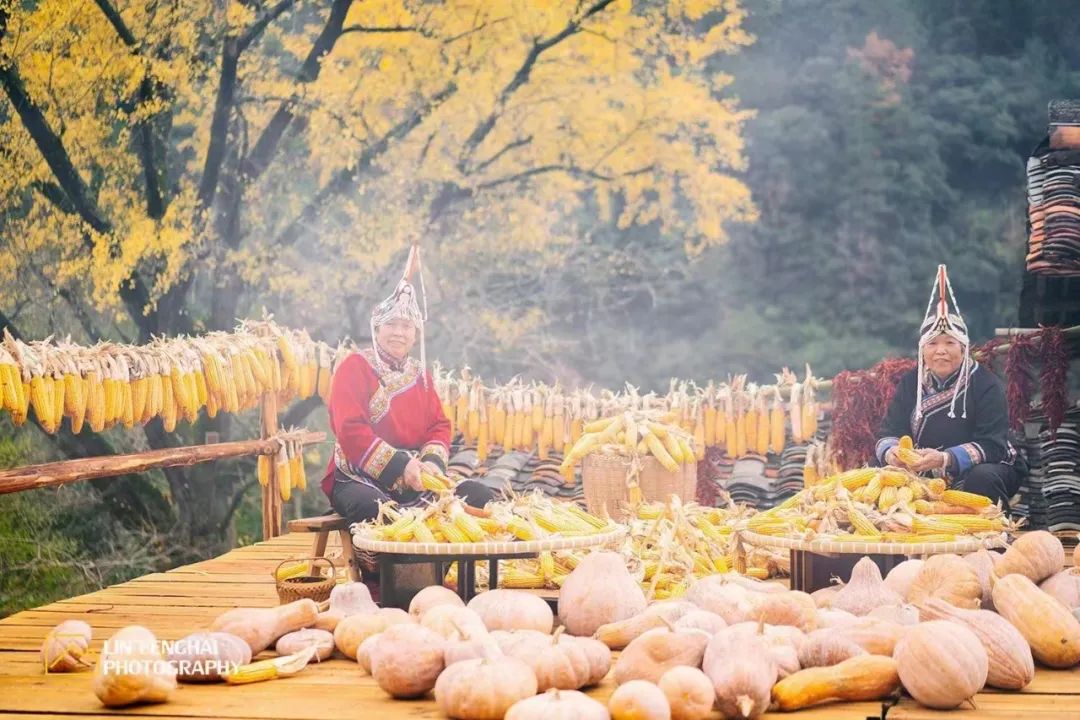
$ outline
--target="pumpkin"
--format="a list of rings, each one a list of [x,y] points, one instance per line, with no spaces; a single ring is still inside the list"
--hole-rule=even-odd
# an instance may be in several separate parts
[[[142,626],[128,626],[119,630],[109,638],[98,660],[93,681],[93,692],[105,706],[110,708],[123,707],[139,703],[156,703],[165,702],[176,688],[176,668],[162,657],[157,639],[152,632]]]
[[[854,622],[833,627],[836,636],[849,640],[866,650],[869,654],[889,656],[893,655],[896,645],[904,632],[905,627],[888,620],[870,617],[859,618]]]
[[[885,586],[878,566],[869,557],[864,557],[857,562],[852,571],[850,581],[839,590],[831,599],[830,608],[844,610],[858,616],[866,615],[875,608],[885,605],[901,605],[904,599],[897,593]]]
[[[1011,574],[995,581],[993,589],[993,602],[998,613],[1016,627],[1028,643],[1036,660],[1050,667],[1067,668],[1080,663],[1080,622],[1060,602],[1041,590],[1025,575]]]
[[[40,656],[46,672],[69,672],[84,668],[88,668],[92,665],[81,658],[87,653],[92,637],[92,629],[86,622],[78,620],[66,620],[55,626],[47,635],[40,650]]]
[[[1034,665],[1031,649],[1022,634],[1008,621],[996,613],[985,610],[967,610],[958,608],[939,599],[930,599],[920,606],[921,620],[947,620],[963,625],[973,632],[981,642],[988,657],[987,685],[1008,690],[1018,690],[1028,685],[1034,678]]]
[[[606,706],[580,692],[552,689],[543,694],[520,700],[511,707],[505,716],[505,720],[610,720],[610,715]]]
[[[416,624],[396,624],[381,633],[371,652],[371,674],[380,688],[395,698],[413,698],[422,696],[434,688],[437,679],[444,668],[444,640],[435,633]]]
[[[888,620],[899,625],[911,625],[919,623],[919,612],[917,606],[906,604],[897,606],[882,606],[871,611],[866,617],[871,617]]]
[[[865,701],[882,699],[897,691],[900,686],[897,661],[889,657],[870,655],[862,655],[849,658],[835,665],[827,667],[815,667],[798,671],[776,683],[772,690],[772,698],[781,711],[791,711],[835,701]]]
[[[827,667],[835,665],[856,656],[867,654],[863,648],[851,640],[836,634],[830,629],[822,629],[810,633],[798,651],[797,657],[801,668]]]
[[[995,570],[997,577],[1003,577],[1009,574],[1021,574],[1036,584],[1061,571],[1064,566],[1064,549],[1060,540],[1048,531],[1039,530],[1021,534],[1005,552]]]
[[[796,627],[805,632],[813,631],[818,627],[817,606],[814,600],[809,594],[798,591],[765,594],[755,605],[754,612],[756,620],[775,626],[791,626]]]
[[[939,598],[958,607],[970,609],[981,607],[982,586],[974,569],[957,555],[950,554],[934,555],[927,559],[912,583],[908,595],[908,601],[915,604],[921,603],[930,598]]]
[[[371,655],[378,640],[380,634],[375,634],[367,638],[359,645],[356,655],[357,663],[365,674],[371,675]]]
[[[239,637],[225,633],[208,633],[202,632],[189,635],[171,644],[167,658],[177,668],[177,679],[182,682],[214,682],[222,679],[222,674],[233,668],[248,664],[251,660],[251,650],[247,643]]]
[[[498,645],[491,635],[465,640],[452,640],[447,642],[444,647],[444,659],[447,667],[458,662],[475,659],[483,659],[493,653],[497,655],[503,654]]]
[[[666,696],[662,690],[654,684],[643,680],[632,680],[618,687],[609,698],[608,707],[612,720],[671,720],[671,709]]]
[[[720,578],[721,583],[735,585],[756,593],[784,593],[789,591],[785,585],[777,582],[769,581],[764,581],[754,578],[736,573],[725,573],[714,576]]]
[[[704,610],[696,609],[687,613],[674,622],[674,629],[679,630],[689,630],[693,629],[705,631],[711,636],[728,626],[727,623],[718,615]]]
[[[988,656],[977,635],[965,626],[947,621],[928,621],[910,628],[897,644],[894,656],[899,676],[904,688],[918,703],[933,709],[950,710],[971,699],[985,684],[988,672]]]
[[[518,630],[514,631],[494,631],[489,634],[490,638],[496,642],[501,652],[508,655],[514,654],[517,648],[524,645],[543,646],[551,643],[552,635],[533,630]]]
[[[920,559],[908,559],[898,564],[890,570],[883,580],[885,586],[903,598],[907,598],[909,589],[913,581],[925,562]]]
[[[618,685],[634,680],[644,680],[655,684],[668,669],[681,665],[700,667],[706,647],[710,639],[710,635],[699,630],[674,631],[667,628],[658,628],[645,633],[630,643],[615,662],[614,669],[614,678]]]
[[[210,631],[228,633],[239,637],[248,643],[253,656],[268,648],[279,638],[287,633],[313,625],[319,616],[318,606],[312,599],[303,599],[273,608],[238,608],[227,611],[216,618],[211,625]]]
[[[439,675],[434,687],[435,702],[447,717],[465,720],[501,720],[516,702],[537,695],[537,680],[530,667],[518,659],[503,657],[493,657],[461,661],[448,667]]]
[[[687,666],[675,666],[663,674],[657,685],[666,697],[670,707],[672,720],[705,720],[711,713],[715,699],[715,692],[712,682],[700,669]]]
[[[574,638],[577,643],[585,653],[589,661],[589,676],[585,686],[593,686],[599,684],[607,675],[611,668],[612,662],[612,656],[611,651],[606,645],[599,641],[591,638]]]
[[[469,601],[467,608],[475,612],[488,630],[506,630],[531,629],[547,633],[551,632],[554,620],[554,615],[548,603],[536,595],[519,590],[498,589],[480,593]]]
[[[839,591],[842,586],[838,585],[831,585],[812,592],[811,597],[814,601],[817,607],[823,609],[830,608],[832,600]]]
[[[788,626],[773,626],[760,623],[746,622],[731,626],[723,632],[730,633],[731,637],[744,639],[757,638],[763,641],[776,668],[778,677],[784,677],[800,669],[798,654],[800,648],[805,642],[805,634],[796,628]]]
[[[823,628],[852,624],[860,618],[846,611],[827,608],[818,611],[818,616],[819,626]]]
[[[417,621],[421,620],[428,610],[434,607],[442,605],[448,605],[462,607],[466,604],[454,591],[440,585],[432,585],[422,589],[411,599],[408,611]]]
[[[328,659],[332,654],[335,648],[334,634],[324,630],[310,628],[289,633],[278,639],[274,650],[280,655],[291,655],[299,652],[309,646],[314,646],[316,650],[316,658],[320,661]]]
[[[690,611],[698,609],[694,604],[683,601],[662,601],[650,605],[643,611],[635,616],[599,627],[593,636],[613,650],[621,650],[646,631],[663,627],[668,623],[675,622]]]
[[[975,552],[964,555],[963,559],[975,572],[980,584],[982,592],[979,605],[984,609],[992,610],[991,587],[991,577],[994,573],[994,562],[991,553],[985,548]]]
[[[381,608],[377,614],[381,617],[385,618],[387,626],[404,623],[418,623],[417,619],[404,610],[397,608]]]
[[[486,636],[488,632],[483,621],[477,613],[465,607],[449,605],[440,605],[431,608],[424,615],[421,621],[422,626],[431,630],[447,640],[467,640]]]
[[[712,682],[716,693],[718,707],[724,718],[741,718],[745,720],[759,717],[767,708],[770,702],[771,690],[777,679],[777,668],[762,637],[754,635],[744,638],[729,628],[715,635],[709,642],[703,660],[703,670]]]
[[[583,558],[565,580],[560,590],[558,603],[559,619],[570,635],[591,636],[603,625],[630,618],[644,611],[647,605],[644,594],[640,586],[629,573],[621,555],[613,552],[593,552]]]
[[[563,690],[576,690],[586,685],[592,677],[592,667],[588,653],[573,637],[564,636],[561,627],[543,643],[524,642],[513,646],[509,654],[529,664],[536,676],[540,693],[553,688]]]
[[[337,626],[333,634],[335,644],[338,650],[346,657],[350,659],[356,659],[359,646],[368,638],[383,632],[387,627],[386,616],[359,614],[344,618]]]
[[[339,614],[342,618],[355,614],[378,612],[379,608],[372,599],[368,588],[363,582],[351,582],[336,585],[331,591],[329,599],[329,612]]]
[[[1039,584],[1040,589],[1063,604],[1067,608],[1071,610],[1080,608],[1080,567],[1073,567],[1062,571],[1048,578]]]

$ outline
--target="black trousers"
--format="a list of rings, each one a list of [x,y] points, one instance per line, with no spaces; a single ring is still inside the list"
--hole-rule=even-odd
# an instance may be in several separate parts
[[[342,481],[335,478],[330,499],[333,510],[351,522],[361,522],[374,520],[377,516],[380,502],[399,501],[406,503],[414,501],[420,493],[408,490],[402,491],[396,498],[379,489],[351,480]],[[488,502],[496,498],[496,492],[481,483],[473,481],[463,481],[455,488],[455,494],[470,506],[481,508]]]
[[[1013,466],[1000,463],[982,463],[974,466],[960,476],[955,484],[956,489],[960,489],[988,497],[995,504],[1000,501],[1004,510],[1009,511],[1009,499],[1015,495],[1019,488],[1021,480],[1020,472]]]

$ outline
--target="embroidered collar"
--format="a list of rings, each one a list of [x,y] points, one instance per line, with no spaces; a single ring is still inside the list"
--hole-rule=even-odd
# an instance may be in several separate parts
[[[960,375],[961,369],[959,368],[949,376],[943,380],[938,378],[933,372],[928,370],[924,379],[924,386],[929,390],[935,392],[939,392],[948,388],[955,384]]]
[[[400,372],[404,370],[409,363],[410,357],[408,356],[401,360],[396,359],[376,344],[376,348],[380,361],[386,365],[391,371]]]

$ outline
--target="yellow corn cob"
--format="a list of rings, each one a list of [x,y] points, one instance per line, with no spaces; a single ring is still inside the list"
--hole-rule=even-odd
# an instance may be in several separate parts
[[[605,520],[589,513],[575,503],[567,503],[565,507],[569,513],[577,517],[586,523],[597,529],[603,529],[607,528],[608,524]]]
[[[716,407],[710,402],[704,406],[704,443],[706,447],[712,447],[717,445],[717,427],[718,413]]]
[[[125,428],[131,428],[134,423],[133,389],[131,383],[120,383],[120,395],[121,409],[120,420]]]
[[[312,361],[304,364],[301,385],[301,397],[306,398],[311,397],[317,391],[318,379],[318,364]]]
[[[915,500],[925,499],[928,493],[925,485],[919,480],[913,480],[908,486],[911,490]]]
[[[278,484],[281,500],[287,502],[291,499],[292,482],[288,454],[283,444],[277,455],[276,462],[275,473]]]
[[[487,538],[487,534],[481,525],[478,519],[473,517],[465,512],[458,512],[453,515],[453,523],[465,536],[468,542],[484,542]]]
[[[950,521],[945,521],[933,519],[933,516],[928,516],[914,515],[912,522],[912,529],[917,534],[943,533],[946,534],[964,534],[965,532],[963,525]]]
[[[257,475],[260,486],[264,487],[268,487],[270,478],[271,460],[271,456],[263,454],[257,456]]]
[[[717,446],[728,450],[730,456],[732,444],[736,431],[736,423],[734,418],[726,408],[722,414],[718,409],[717,428]]]
[[[450,489],[449,485],[441,478],[426,472],[421,472],[421,481],[422,487],[426,490],[440,492],[444,492]]]
[[[583,421],[579,418],[572,418],[570,425],[570,440],[572,445],[577,443],[583,434]]]
[[[696,452],[691,446],[688,440],[684,437],[680,436],[677,441],[682,455],[684,459],[684,463],[691,464],[695,462],[697,458]],[[704,457],[704,449],[702,446],[702,460]]]
[[[768,451],[770,444],[771,417],[769,411],[764,409],[759,409],[757,416],[758,429],[757,427],[755,452],[760,455],[765,455]]]
[[[503,413],[505,417],[503,425],[502,436],[502,443],[503,453],[508,452],[513,449],[516,436],[516,413],[509,409]]]
[[[561,403],[555,406],[555,412],[552,422],[552,450],[557,453],[561,453],[564,451],[566,436],[566,424],[565,415],[562,411]]]
[[[896,487],[892,486],[887,486],[882,489],[878,499],[878,506],[880,510],[884,511],[889,509],[896,503],[898,495],[897,496],[898,491]]]
[[[896,451],[896,457],[899,462],[905,465],[912,465],[920,461],[921,457],[917,452],[911,449],[900,447],[898,447]]]
[[[304,561],[299,561],[289,565],[285,565],[276,571],[275,576],[276,580],[280,581],[304,575],[308,569],[308,563]]]
[[[43,429],[47,432],[53,432],[51,424],[52,409],[50,399],[46,395],[46,391],[44,379],[39,376],[32,376],[30,383],[30,393],[31,405],[37,418]]]
[[[906,449],[910,450],[914,448],[913,441],[911,437],[906,434],[899,439],[899,443],[898,447],[902,449]]]
[[[29,410],[30,394],[30,387],[28,382],[16,382],[16,386],[18,393],[18,410],[12,415],[14,424],[18,426],[22,425],[27,419]]]
[[[914,501],[913,506],[917,513],[926,514],[931,514],[932,512],[933,502],[923,499],[918,499]]]
[[[499,525],[498,521],[493,518],[477,518],[477,522],[486,537],[498,534],[502,532],[503,528]]]
[[[735,435],[734,444],[730,446],[733,450],[733,456],[738,458],[745,456],[747,449],[747,443],[746,420],[745,413],[739,412],[735,419]]]
[[[683,456],[682,449],[676,437],[669,433],[663,440],[663,443],[665,448],[672,459],[677,464],[685,463],[688,459]]]
[[[146,409],[146,403],[148,398],[149,386],[147,378],[143,377],[139,377],[132,381],[132,409],[133,419],[138,422],[143,422]]]
[[[988,497],[973,493],[956,490],[946,490],[942,493],[941,500],[946,503],[963,507],[980,508],[991,506],[991,501]]]
[[[910,486],[906,486],[897,489],[897,496],[896,503],[902,506],[910,506],[914,499],[914,491]]]
[[[620,416],[610,416],[612,417],[603,418],[584,424],[582,430],[583,433],[599,433],[608,429]]]
[[[970,533],[993,532],[999,531],[1003,529],[1003,522],[999,519],[995,519],[987,518],[975,515],[942,514],[927,516],[927,520],[953,523],[963,528]]]
[[[173,397],[177,406],[179,413],[186,414],[188,408],[191,401],[188,396],[188,389],[184,381],[183,375],[178,365],[173,364],[169,372],[169,376]]]
[[[237,667],[235,670],[222,675],[228,684],[246,684],[270,680],[277,678],[279,673],[276,665],[271,660],[264,660]]]
[[[554,578],[555,572],[555,563],[551,551],[544,551],[540,553],[539,560],[540,573],[544,580],[546,582]]]
[[[820,478],[818,476],[817,470],[815,466],[811,464],[805,464],[803,470],[804,486],[811,487],[817,484]]]
[[[162,410],[161,414],[163,427],[166,432],[171,432],[175,429],[178,410],[176,402],[173,396],[173,386],[170,380],[166,376],[162,376],[161,382],[162,394]],[[91,420],[91,426],[93,429],[93,420]]]
[[[773,453],[779,454],[783,451],[786,442],[784,412],[778,401],[772,409],[770,413],[770,440],[769,445]]]
[[[706,438],[706,431],[703,413],[699,410],[698,416],[694,426],[693,435],[694,443],[693,443],[695,459],[699,462],[705,458]]]
[[[564,485],[568,486],[572,486],[576,484],[576,471],[573,465],[561,466],[560,471],[564,481]]]
[[[530,428],[533,435],[539,435],[543,428],[545,413],[545,407],[538,392],[534,393],[532,403]]]
[[[865,534],[857,533],[853,534],[845,533],[837,533],[829,537],[830,540],[838,542],[879,542],[883,540],[884,536],[879,530],[872,534]]]
[[[910,476],[903,472],[893,470],[883,469],[879,472],[881,479],[881,483],[883,487],[892,487],[897,488],[902,487],[908,484],[910,480]]]
[[[202,372],[194,372],[189,374],[194,384],[196,401],[199,408],[203,407],[207,404],[209,396],[209,391],[206,384],[205,374]]]
[[[549,458],[549,449],[551,445],[553,433],[553,418],[550,416],[545,416],[542,420],[540,432],[537,439],[538,458],[543,460]]]
[[[16,397],[12,375],[15,370],[15,366],[5,363],[0,364],[0,408],[12,411],[16,406]]]
[[[503,588],[512,589],[534,589],[544,587],[544,578],[538,573],[533,573],[525,572],[509,568],[499,574],[499,586]]]
[[[651,432],[647,432],[644,439],[651,453],[660,463],[664,468],[671,472],[677,472],[679,468],[676,462],[669,453],[662,441]]]
[[[907,543],[937,543],[954,542],[958,537],[954,534],[941,533],[927,534],[902,534],[888,533],[882,536],[882,540],[886,542]]]
[[[946,481],[941,478],[934,478],[928,481],[927,486],[929,497],[936,500],[941,498],[942,494],[948,489]]]
[[[754,527],[748,529],[752,532],[764,535],[778,535],[785,534],[792,530],[791,524],[785,521],[779,520],[775,520],[770,522],[764,522]]]
[[[532,540],[537,539],[537,533],[527,520],[514,515],[507,523],[506,530],[520,540]]]
[[[872,503],[876,502],[882,490],[882,481],[880,473],[876,473],[867,485],[864,492],[864,501],[868,503]]]
[[[301,450],[298,446],[290,461],[290,475],[292,484],[300,491],[306,490],[307,483],[305,470]]]
[[[849,504],[847,514],[848,520],[854,529],[856,534],[863,535],[880,535],[881,531],[859,510],[853,505]]]
[[[726,573],[730,571],[728,560],[724,555],[715,555],[713,558],[713,565],[716,573]]]
[[[453,523],[443,517],[437,520],[439,531],[446,537],[448,542],[455,543],[466,543],[471,542],[464,532]]]
[[[745,413],[745,424],[746,450],[743,452],[752,450],[756,452],[759,425],[758,421],[759,413],[755,408],[752,408]]]
[[[816,433],[817,425],[817,410],[816,403],[810,402],[806,402],[802,407],[802,427],[803,435],[806,440],[812,439]]]
[[[866,486],[879,471],[875,468],[860,468],[856,470],[848,471],[839,476],[840,482],[847,490],[852,491],[860,487]]]
[[[415,541],[423,543],[433,543],[437,541],[430,527],[424,522],[417,521],[413,528]]]

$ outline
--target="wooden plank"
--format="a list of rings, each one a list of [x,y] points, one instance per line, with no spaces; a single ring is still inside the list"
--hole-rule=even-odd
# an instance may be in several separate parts
[[[975,708],[966,705],[952,711],[939,711],[922,707],[909,697],[902,698],[900,702],[888,710],[885,720],[971,720],[979,720],[986,717],[995,720],[1030,718],[1080,718],[1080,698],[1074,695],[1035,694],[1027,693],[1005,694],[980,693],[974,698]]]
[[[9,493],[44,487],[51,487],[77,481],[135,473],[165,467],[186,466],[228,458],[273,453],[280,446],[276,441],[268,439],[255,440],[161,449],[120,455],[85,458],[27,466],[0,471],[0,494]],[[305,444],[320,442],[325,439],[325,432],[297,432],[295,439]]]

